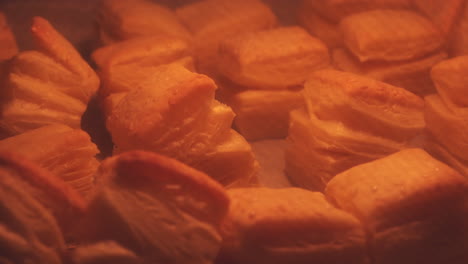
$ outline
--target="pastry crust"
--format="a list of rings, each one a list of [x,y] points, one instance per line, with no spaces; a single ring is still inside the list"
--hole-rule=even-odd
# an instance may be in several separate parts
[[[405,145],[371,134],[361,131],[352,129],[345,126],[339,121],[325,120],[319,120],[316,115],[311,115],[301,109],[291,111],[290,118],[289,132],[285,154],[286,164],[285,173],[295,185],[305,188],[318,191],[323,191],[328,181],[337,174],[356,165],[380,158],[403,149]]]
[[[180,38],[190,42],[191,35],[185,27],[180,22],[172,10],[164,6],[148,0],[103,0],[99,12],[99,22],[101,29],[101,35],[104,43],[115,42],[142,36],[166,35]]]
[[[80,129],[73,129],[64,125],[59,124],[46,126],[26,132],[0,141],[0,151],[14,151],[35,162],[40,166],[50,171],[56,177],[66,182],[82,195],[87,198],[92,192],[94,187],[94,175],[99,165],[99,161],[95,158],[99,151],[87,133]]]
[[[437,89],[437,91],[447,106],[452,107],[468,107],[468,77],[466,73],[468,72],[468,55],[465,55],[442,61],[434,66],[431,71],[431,77]]]
[[[215,162],[217,154],[224,155],[216,150],[220,145],[227,144],[234,114],[230,108],[214,100],[216,85],[211,79],[204,75],[193,73],[178,65],[167,65],[157,69],[149,79],[139,82],[139,89],[132,90],[122,99],[107,120],[107,127],[117,148],[117,152],[121,152],[136,149],[144,149],[160,153],[177,159],[198,169],[208,170],[207,162],[211,159]],[[256,172],[257,165],[252,152],[243,152],[246,158],[231,161],[241,168],[245,167],[254,168],[247,174],[240,174],[230,179],[242,182],[246,179],[251,179]],[[244,139],[231,142],[230,148],[235,149],[239,147],[243,149],[251,149]],[[225,174],[222,169],[209,175],[217,179],[223,179]],[[243,168],[235,171],[244,172]],[[224,182],[229,185],[233,183]]]
[[[56,233],[49,238],[58,240],[58,244],[57,250],[63,250],[63,243],[62,230],[67,238],[74,237],[76,225],[85,214],[87,206],[82,197],[64,182],[53,175],[48,171],[40,167],[23,155],[3,150],[0,153],[0,175],[2,183],[16,186],[10,191],[17,192],[15,195],[11,194],[10,198],[14,200],[14,196],[22,195],[25,197],[17,197],[18,201],[10,201],[11,204],[7,205],[4,196],[2,200],[2,205],[11,208],[18,206],[18,211],[22,207],[19,203],[29,203],[39,211],[47,219],[49,227],[45,227],[38,225],[31,225],[31,220],[28,216],[22,219],[16,219],[28,229],[43,228],[51,230]],[[8,225],[9,220],[3,219],[7,222],[1,222]],[[5,195],[9,192],[4,189]],[[27,207],[30,205],[23,205]]]
[[[293,261],[295,263],[339,263],[343,261],[347,263],[367,263],[367,258],[365,252],[365,235],[360,222],[349,214],[335,208],[327,202],[323,194],[296,188],[273,189],[265,188],[239,188],[229,190],[228,193],[231,200],[231,204],[228,215],[222,226],[223,246],[218,257],[218,263],[284,263]]]
[[[234,121],[234,126],[237,131],[244,136],[247,140],[252,141],[270,138],[284,138],[288,135],[289,113],[290,111],[304,106],[304,100],[301,90],[297,89],[267,90],[251,90],[235,85],[228,81],[219,81],[220,89],[217,93],[217,97],[231,107],[236,114]]]
[[[415,12],[403,10],[375,10],[347,16],[340,23],[340,27],[346,47],[362,62],[375,60],[394,61],[408,60],[422,57],[441,48],[445,41],[439,30],[427,19]]]
[[[436,94],[425,97],[425,117],[428,131],[433,135],[435,139],[445,147],[453,154],[460,159],[468,161],[468,107],[460,108],[450,108],[445,104],[440,96]]]
[[[455,56],[468,55],[468,5],[465,0],[464,6],[461,7],[462,9],[460,16],[456,23],[452,34],[449,38],[450,42],[449,45],[451,56]]]
[[[411,0],[305,0],[306,4],[317,11],[319,14],[330,21],[337,23],[342,19],[350,15],[375,9],[406,9],[411,8],[412,4]]]
[[[459,17],[460,13],[461,13],[464,0],[412,0],[413,4],[416,8],[420,12],[430,18],[434,25],[436,25],[445,36],[448,36],[452,31],[455,23]]]
[[[227,212],[229,204],[229,199],[222,186],[203,173],[172,159],[149,152],[135,151],[115,156],[104,161],[99,174],[99,191],[91,202],[85,231],[93,241],[99,241],[103,239],[112,239],[134,252],[147,261],[159,263],[210,263],[215,257],[221,243],[221,238],[218,232],[219,225]]]
[[[216,69],[218,46],[220,42],[229,37],[244,33],[257,31],[270,28],[276,25],[277,21],[275,16],[268,6],[261,1],[257,0],[240,0],[236,1],[226,0],[203,0],[180,7],[175,11],[178,17],[189,29],[193,33],[194,39],[194,53],[196,56],[198,70],[203,73],[218,74]]]
[[[40,17],[35,17],[31,28],[36,50],[21,52],[12,62],[5,88],[7,97],[2,107],[2,118],[0,122],[0,126],[7,130],[10,134],[18,134],[45,125],[58,123],[79,129],[82,115],[85,111],[89,101],[99,87],[99,79],[95,73],[70,43],[53,28],[48,21]]]
[[[438,63],[446,59],[448,56],[446,52],[437,52],[429,55],[423,58],[402,61],[388,62],[379,61],[367,62],[362,63],[345,49],[336,49],[332,51],[332,63],[336,68],[336,69],[369,77],[399,87],[404,88],[411,92],[421,96],[427,95],[435,92],[435,88],[430,76],[431,68]]]
[[[466,259],[466,213],[465,202],[468,185],[466,179],[453,169],[433,158],[422,149],[407,149],[378,160],[357,166],[337,175],[328,184],[325,192],[327,196],[335,204],[344,210],[353,214],[361,220],[369,233],[371,253],[376,263],[438,263],[446,261],[453,263],[464,263]]]
[[[235,83],[253,89],[283,89],[300,85],[304,82],[309,74],[315,70],[324,68],[329,65],[329,57],[327,47],[318,39],[313,37],[302,28],[294,26],[295,27],[281,27],[269,30],[254,32],[227,39],[221,43],[219,50],[219,64],[220,70],[224,77],[228,78]]]
[[[425,127],[423,114],[424,100],[404,89],[358,75],[334,70],[322,70],[314,72],[305,84],[304,95],[308,112],[323,120],[338,120],[350,128],[371,133],[383,137],[399,141],[407,141],[420,133]]]
[[[324,42],[330,50],[331,49],[341,47],[344,45],[340,30],[339,29],[339,24],[329,21],[318,15],[315,9],[307,4],[311,1],[303,1],[303,5],[301,7],[298,11],[298,19],[300,24],[305,28],[314,36],[318,38]]]

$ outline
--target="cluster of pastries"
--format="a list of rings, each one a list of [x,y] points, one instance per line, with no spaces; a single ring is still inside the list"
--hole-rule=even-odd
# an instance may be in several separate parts
[[[468,263],[468,78],[468,0],[295,0],[287,3],[279,0],[191,0],[169,1],[137,0],[103,0],[95,7],[98,45],[88,62],[44,17],[33,17],[31,29],[34,50],[19,51],[5,16],[0,13],[0,263],[128,264],[165,263],[221,264],[292,263],[413,264]],[[270,187],[258,179],[260,166],[249,143],[266,139],[281,139],[284,145],[285,174],[293,186]],[[83,117],[96,103],[103,127],[114,147],[107,156]]]

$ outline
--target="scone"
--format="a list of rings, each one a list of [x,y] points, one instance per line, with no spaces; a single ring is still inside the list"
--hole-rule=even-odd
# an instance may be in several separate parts
[[[180,38],[167,36],[145,36],[143,37],[137,37],[110,45],[105,46],[94,51],[92,57],[99,69],[99,73],[102,84],[99,94],[100,102],[106,116],[110,114],[120,99],[124,97],[127,92],[133,89],[137,89],[138,82],[151,74],[159,66],[171,63],[180,64],[191,70],[195,69],[192,54],[192,50],[188,42]]]
[[[3,257],[9,259],[10,263],[24,263],[28,259],[34,263],[61,263],[61,259],[65,249],[65,242],[64,235],[67,240],[75,238],[75,226],[83,216],[87,207],[82,197],[62,181],[24,157],[14,153],[1,151],[0,156],[0,203],[2,210],[0,217],[0,235],[2,242],[0,248]]]
[[[138,149],[156,152],[174,158],[202,171],[207,172],[224,185],[245,185],[254,180],[258,166],[250,147],[244,139],[231,130],[231,126],[234,114],[230,108],[213,99],[217,87],[215,83],[207,76],[191,72],[180,65],[172,64],[156,68],[152,75],[145,79],[139,80],[138,89],[131,90],[117,105],[107,119],[107,127],[110,132],[116,148],[116,153]],[[234,170],[212,170],[211,165],[213,161],[213,165],[221,163],[232,163]]]
[[[181,38],[187,41],[191,39],[191,35],[187,29],[180,22],[172,10],[164,6],[149,0],[103,0],[99,8],[98,22],[100,27],[101,41],[105,45],[132,38],[142,36],[166,35]]]
[[[435,159],[421,149],[407,149],[381,159],[354,167],[334,177],[328,184],[326,190],[326,195],[335,205],[359,218],[365,226],[369,240],[370,254],[375,264],[414,263],[466,263],[468,242],[467,213],[466,202],[468,187],[466,179],[450,167]]]
[[[2,87],[7,97],[2,106],[2,116],[0,120],[0,126],[11,134],[17,134],[49,124],[63,124],[75,128],[80,128],[81,118],[87,107],[89,101],[99,87],[99,80],[96,74],[69,42],[65,39],[45,19],[35,16],[31,30],[36,49],[32,51],[25,51],[18,54],[12,62],[5,87]]]
[[[86,132],[80,129],[74,129],[64,125],[55,124],[46,126],[25,132],[25,133],[10,137],[0,141],[0,152],[5,151],[14,151],[35,162],[40,166],[46,169],[58,178],[64,181],[86,198],[92,193],[94,186],[94,177],[100,162],[95,158],[99,151]]]
[[[98,175],[98,191],[90,204],[90,208],[87,220],[83,226],[83,233],[88,241],[94,241],[113,240],[132,251],[148,263],[212,263],[221,245],[221,237],[219,233],[219,227],[228,210],[229,199],[223,187],[206,175],[175,160],[149,152],[135,151],[115,156],[104,161]]]
[[[357,219],[341,210],[335,208],[327,202],[323,194],[296,188],[275,189],[263,188],[240,188],[228,190],[231,203],[228,215],[222,225],[221,232],[223,239],[222,247],[216,263],[279,263],[367,263],[366,240],[361,224]]]
[[[312,74],[305,84],[304,94],[306,109],[292,112],[290,121],[286,152],[286,173],[293,183],[303,187],[315,190],[323,190],[327,182],[338,173],[361,163],[385,156],[408,146],[412,139],[421,134],[425,127],[423,110],[424,104],[422,99],[404,89],[358,75],[334,70],[321,70]]]
[[[193,34],[194,39],[193,44],[197,62],[197,67],[200,72],[210,74],[214,77],[217,73],[217,52],[219,43],[229,37],[245,33],[271,28],[276,25],[277,19],[271,10],[266,4],[259,0],[239,0],[235,1],[227,0],[202,0],[181,7],[176,10],[177,16],[188,28]]]
[[[220,81],[219,98],[232,107],[236,114],[235,126],[239,132],[249,140],[256,140],[270,138],[284,138],[287,134],[287,128],[289,111],[303,106],[301,91],[304,82],[312,72],[329,66],[328,48],[319,40],[311,36],[302,28],[294,26],[292,27],[283,27],[250,33],[227,39],[220,44],[218,65],[221,73],[227,82]]]

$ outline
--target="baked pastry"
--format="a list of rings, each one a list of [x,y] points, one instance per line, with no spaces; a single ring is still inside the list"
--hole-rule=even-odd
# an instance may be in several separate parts
[[[447,36],[452,32],[455,21],[459,18],[460,13],[461,13],[464,0],[412,0],[413,4],[419,12],[430,18],[434,25],[436,25],[445,36]]]
[[[466,263],[468,241],[466,222],[467,218],[466,199],[468,187],[466,179],[450,167],[435,159],[421,149],[406,149],[381,159],[354,167],[334,177],[328,184],[325,192],[327,197],[340,208],[359,218],[365,226],[367,233],[369,249],[374,263]]]
[[[449,44],[451,56],[455,56],[468,55],[468,5],[465,0],[464,6],[461,7],[461,13],[459,17],[454,26],[453,32],[449,40]]]
[[[67,183],[86,198],[92,193],[94,186],[94,175],[99,165],[99,161],[95,158],[99,151],[86,132],[80,129],[73,129],[64,125],[55,124],[42,127],[14,136],[0,140],[0,152],[5,151],[14,151],[33,161]]]
[[[468,70],[468,55],[451,58],[435,65],[431,70],[431,77],[437,89],[438,94],[441,96],[445,104],[449,106],[468,107],[468,94],[466,93],[468,90],[468,76],[465,74]]]
[[[67,125],[73,128],[79,128],[82,116],[90,99],[99,87],[99,79],[95,73],[68,41],[61,36],[46,20],[40,17],[34,17],[31,30],[37,49],[33,51],[25,51],[18,54],[12,62],[9,73],[6,86],[4,87],[7,98],[3,104],[0,122],[0,126],[11,134],[18,134],[45,125],[58,123]]]
[[[244,137],[250,141],[265,139],[274,139],[285,138],[288,130],[289,116],[289,112],[293,110],[304,106],[303,96],[300,88],[281,89],[271,90],[252,90],[236,85],[229,81],[224,80],[218,82],[221,87],[217,93],[217,97],[232,108],[236,115],[234,122],[235,129]]]
[[[102,84],[99,95],[104,112],[106,116],[110,114],[120,99],[124,97],[127,92],[136,88],[141,79],[144,79],[151,75],[155,68],[161,65],[172,63],[180,64],[191,70],[195,69],[190,45],[184,40],[179,38],[167,36],[145,36],[143,37],[137,37],[110,45],[105,46],[94,51],[92,57],[99,69],[99,73]]]
[[[367,263],[366,244],[365,232],[358,220],[349,214],[335,208],[327,202],[323,194],[296,188],[275,189],[263,188],[239,188],[228,190],[231,203],[228,215],[222,225],[221,232],[223,239],[223,244],[216,263],[348,263]]]
[[[317,11],[319,15],[332,22],[338,23],[342,19],[347,16],[358,13],[375,9],[406,9],[411,8],[412,4],[412,0],[348,0],[344,1],[340,0],[304,0],[309,7]]]
[[[74,264],[104,264],[108,263],[129,264],[143,264],[142,260],[133,252],[121,246],[117,243],[113,241],[104,241],[89,245],[79,246],[73,250],[72,259]]]
[[[329,66],[328,48],[319,40],[308,34],[303,28],[295,27],[283,27],[250,33],[227,39],[220,44],[219,53],[219,69],[221,73],[230,82],[220,82],[220,99],[232,107],[236,114],[235,125],[239,132],[249,140],[254,140],[279,137],[284,138],[287,134],[288,115],[291,110],[303,106],[303,99],[300,91],[309,74],[316,70],[324,68]]]
[[[425,97],[425,115],[427,130],[431,136],[426,142],[426,147],[429,151],[448,163],[458,170],[464,175],[468,175],[468,153],[467,149],[468,145],[468,137],[466,132],[468,128],[468,100],[466,94],[468,90],[468,78],[465,76],[468,69],[468,56],[460,56],[443,61],[433,67],[431,72],[431,76],[437,88],[438,94],[429,95]]]
[[[236,1],[226,0],[203,0],[180,7],[175,11],[178,17],[188,28],[193,34],[194,40],[193,44],[197,62],[197,69],[203,73],[208,73],[214,76],[217,72],[217,52],[219,43],[230,36],[235,36],[239,34],[271,28],[276,25],[277,21],[275,16],[268,6],[259,0],[240,0]]]
[[[63,182],[45,170],[21,156],[11,153],[1,151],[0,156],[0,206],[2,210],[0,217],[0,236],[2,243],[0,243],[1,260],[6,263],[62,263],[62,257],[66,251],[64,235],[68,238],[73,234],[73,229],[78,221],[84,214],[86,207],[85,203],[79,195]]]
[[[0,48],[0,62],[11,58],[18,53],[18,47],[14,36],[9,26],[8,25],[6,17],[4,13],[0,12]]]
[[[229,199],[222,186],[203,173],[193,169],[175,160],[153,153],[137,151],[124,153],[103,161],[98,178],[99,190],[91,202],[86,224],[82,225],[88,241],[113,240],[132,251],[148,263],[212,263],[221,245],[221,237],[218,230],[221,222],[227,213],[229,203]]]
[[[115,42],[133,38],[140,36],[145,36],[166,35],[181,38],[187,41],[191,40],[191,35],[187,29],[181,24],[172,10],[164,6],[149,0],[103,0],[99,9],[98,21],[100,28],[101,42],[106,45]]]
[[[156,68],[152,75],[139,81],[138,89],[130,90],[114,109],[107,119],[107,127],[110,132],[116,148],[115,153],[138,149],[152,151],[174,158],[202,171],[206,172],[224,185],[245,185],[254,180],[258,165],[247,142],[230,129],[234,115],[230,108],[213,99],[217,86],[208,76],[194,73],[179,65],[172,64]],[[234,170],[229,171],[215,165],[231,163]]]
[[[340,22],[340,27],[346,47],[362,62],[375,60],[394,61],[408,60],[422,57],[442,47],[445,39],[436,27],[427,19],[415,12],[404,10],[374,10],[348,16]],[[387,22],[392,20],[392,24]]]
[[[361,75],[368,77],[391,84],[392,85],[404,88],[418,95],[426,95],[435,92],[435,88],[430,76],[431,69],[434,65],[448,58],[447,52],[443,51],[432,53],[422,58],[400,61],[391,62],[377,61],[371,61],[362,63],[349,52],[345,49],[336,49],[332,51],[332,57],[333,65],[336,69]]]
[[[334,70],[321,70],[313,73],[306,83],[303,91],[306,104],[306,110],[298,110],[291,113],[286,152],[286,173],[293,183],[303,187],[315,190],[323,190],[327,182],[338,173],[361,163],[382,157],[407,147],[411,140],[423,132],[425,126],[423,110],[424,104],[423,100],[417,96],[403,89],[371,79],[353,74]]]
[[[318,14],[314,8],[309,6],[310,1],[302,1],[302,5],[298,11],[298,20],[301,26],[308,30],[312,35],[320,39],[326,44],[329,49],[337,48],[343,46],[343,42],[340,30],[339,29],[339,24],[329,21]]]

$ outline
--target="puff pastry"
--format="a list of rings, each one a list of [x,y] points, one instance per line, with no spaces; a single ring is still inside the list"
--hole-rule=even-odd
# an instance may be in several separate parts
[[[440,32],[429,20],[415,12],[407,10],[385,10],[381,9],[355,14],[345,17],[340,23],[340,27],[346,47],[362,62],[374,60],[395,61],[414,59],[419,58],[441,48],[445,40]]]
[[[339,29],[339,24],[327,20],[319,15],[313,7],[309,6],[310,1],[303,1],[303,4],[298,11],[298,20],[300,24],[309,31],[312,35],[317,37],[325,43],[329,49],[337,48],[343,46],[343,42],[340,30]]]
[[[333,66],[340,70],[354,73],[365,76],[388,83],[392,85],[404,88],[411,92],[421,96],[427,95],[435,92],[435,88],[430,76],[431,68],[436,64],[448,58],[447,53],[443,51],[432,53],[422,58],[400,61],[391,62],[377,61],[371,61],[362,63],[345,49],[336,49],[332,51],[332,56]]]
[[[99,165],[99,161],[95,158],[99,151],[86,132],[80,129],[73,129],[64,125],[55,124],[46,126],[23,133],[0,141],[0,151],[14,151],[35,162],[40,166],[48,170],[53,174],[67,183],[85,197],[87,197],[92,193],[94,186],[94,175]]]
[[[335,208],[327,202],[323,194],[296,188],[273,189],[265,188],[239,188],[228,190],[231,203],[228,215],[222,225],[221,232],[224,242],[216,263],[341,263],[367,263],[365,244],[365,234],[360,222],[348,213]]]
[[[438,94],[440,95],[447,106],[462,107],[468,107],[468,94],[466,93],[468,90],[468,77],[466,74],[468,71],[468,55],[456,57],[442,61],[434,66],[431,70],[431,77],[437,89]]]
[[[135,151],[115,156],[104,161],[99,174],[99,190],[90,204],[90,209],[86,222],[83,226],[85,236],[88,241],[100,241],[104,239],[111,239],[132,251],[148,263],[212,263],[221,245],[221,237],[218,230],[221,223],[227,212],[229,204],[229,199],[222,186],[203,173],[195,170],[175,160],[154,153]]]
[[[6,17],[4,13],[0,12],[0,48],[1,46],[0,53],[0,61],[3,61],[11,58],[18,53],[18,48],[15,37],[14,36],[7,22],[7,21]]]
[[[131,91],[123,98],[107,119],[107,127],[117,148],[116,153],[136,149],[142,149],[157,152],[174,158],[203,171],[210,170],[210,159],[217,163],[220,159],[234,163],[237,169],[233,171],[218,170],[212,172],[211,176],[218,180],[225,179],[222,183],[228,185],[239,183],[245,184],[254,178],[257,165],[249,146],[245,139],[234,136],[230,129],[234,115],[230,108],[214,100],[216,85],[211,79],[204,75],[193,73],[181,66],[172,64],[160,67],[154,71],[152,75],[145,80],[140,81],[139,88]],[[228,159],[230,154],[243,155],[242,159]],[[237,174],[237,172],[243,172],[245,168],[251,168],[250,172],[245,174]]]
[[[224,0],[203,0],[180,7],[176,11],[177,16],[188,28],[193,33],[194,41],[194,54],[196,54],[197,66],[198,70],[204,73],[217,74],[216,66],[217,64],[217,52],[219,43],[226,38],[243,33],[256,31],[271,28],[276,25],[277,21],[276,17],[267,5],[261,1],[257,0],[240,0],[236,1]]]
[[[220,44],[219,53],[219,69],[224,78],[229,81],[219,81],[221,87],[218,96],[221,100],[231,106],[236,114],[234,123],[239,132],[250,140],[256,140],[270,138],[286,138],[289,111],[303,106],[303,101],[301,91],[304,82],[312,72],[329,66],[328,48],[318,39],[311,36],[303,29],[295,27],[283,27],[250,33],[227,39]]]
[[[465,1],[464,7],[461,7],[461,13],[458,19],[455,24],[452,35],[450,36],[449,45],[452,56],[468,55],[468,5]]]
[[[110,114],[112,110],[125,95],[129,91],[133,89],[137,89],[139,81],[148,77],[159,66],[171,63],[179,64],[191,70],[195,69],[190,45],[184,40],[176,37],[162,36],[145,36],[143,37],[137,37],[110,45],[105,46],[94,51],[92,57],[99,69],[99,73],[102,84],[99,95],[104,112],[106,116]]]
[[[99,80],[96,74],[69,42],[54,29],[48,21],[40,17],[33,18],[32,35],[35,41],[35,50],[22,52],[17,55],[11,65],[5,89],[6,89],[7,99],[2,106],[2,117],[0,121],[0,125],[11,134],[18,134],[45,125],[58,123],[67,125],[74,128],[80,128],[81,117],[85,111],[89,101],[99,87]]]
[[[437,26],[444,35],[448,37],[452,30],[455,23],[459,17],[460,13],[461,13],[464,1],[462,0],[412,0],[413,4],[416,8],[420,12],[430,18],[433,23]]]
[[[188,41],[191,39],[191,35],[185,27],[180,22],[172,10],[164,6],[148,0],[102,0],[99,10],[98,22],[100,26],[101,38],[101,43],[108,44],[140,36],[166,35],[181,38]]]
[[[424,101],[417,96],[403,89],[371,79],[350,73],[333,70],[321,70],[313,73],[311,77],[306,83],[303,91],[306,104],[306,109],[291,112],[286,151],[286,175],[297,185],[314,190],[323,190],[327,182],[338,173],[361,163],[370,161],[400,150],[408,146],[413,138],[421,134],[425,128],[424,115]]]
[[[1,260],[7,263],[62,263],[62,258],[66,250],[64,237],[72,238],[75,226],[86,211],[86,204],[81,197],[62,181],[55,177],[47,171],[39,167],[34,163],[17,154],[1,151],[0,156],[0,203],[2,210],[0,217],[0,250],[2,254]]]
[[[316,10],[320,15],[330,21],[337,23],[343,18],[352,14],[358,13],[375,9],[404,9],[411,8],[412,4],[412,0],[344,0],[304,0],[311,8]]]
[[[466,179],[457,172],[420,149],[407,149],[378,160],[357,166],[337,175],[328,184],[326,190],[327,197],[340,208],[351,213],[362,221],[368,233],[370,253],[376,263],[465,263],[467,259],[466,249],[467,245],[466,211],[465,202],[468,187]]]

